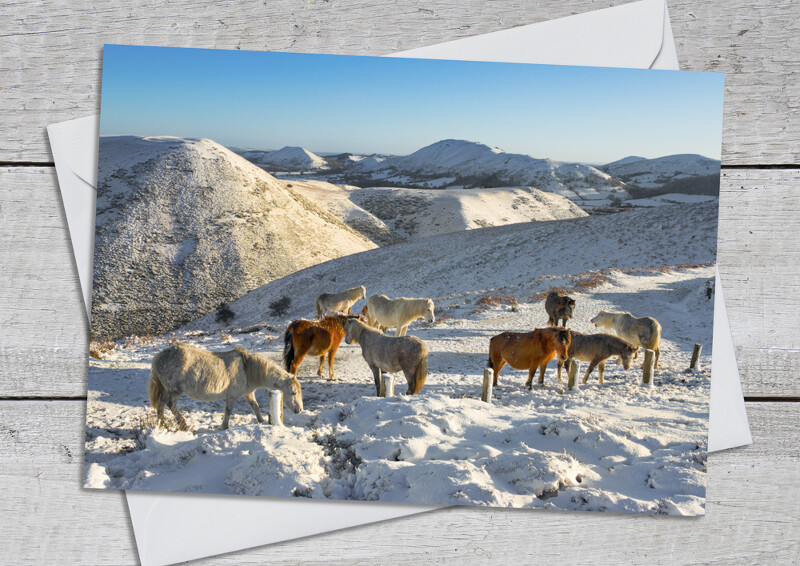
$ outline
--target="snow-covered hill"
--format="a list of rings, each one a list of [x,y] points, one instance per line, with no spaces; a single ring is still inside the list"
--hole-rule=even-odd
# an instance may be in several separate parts
[[[600,169],[626,183],[642,189],[657,189],[681,179],[687,179],[691,177],[701,177],[711,175],[718,175],[720,170],[720,161],[695,154],[678,154],[652,159],[648,159],[632,156],[601,166]]]
[[[567,197],[581,204],[581,201],[606,200],[611,196],[627,197],[623,183],[594,167],[577,163],[566,163],[519,154],[507,153],[501,149],[474,142],[448,139],[434,143],[407,156],[387,158],[379,162],[375,160],[363,160],[350,167],[345,173],[350,183],[362,186],[373,184],[387,184],[426,188],[449,187],[469,188],[477,187],[530,186]]]
[[[265,283],[317,263],[375,247],[373,243],[333,215],[246,160],[210,140],[155,137],[112,136],[100,139],[93,303],[91,332],[94,337],[115,337],[128,334],[154,334],[164,332],[201,316]]]
[[[246,159],[259,166],[269,170],[276,169],[287,171],[303,171],[323,169],[328,167],[326,159],[315,154],[305,148],[293,146],[287,146],[280,149],[268,152],[253,150],[242,151],[240,155]]]
[[[586,216],[585,212],[567,198],[528,187],[516,187],[485,189],[449,189],[445,190],[374,187],[362,189],[351,186],[342,187],[318,180],[293,180],[287,183],[305,196],[323,206],[346,223],[380,245],[389,244],[459,231],[524,222],[558,220]]]
[[[621,159],[607,164],[602,167],[615,167],[625,165],[636,162],[646,160],[646,158],[639,156],[628,156]]]

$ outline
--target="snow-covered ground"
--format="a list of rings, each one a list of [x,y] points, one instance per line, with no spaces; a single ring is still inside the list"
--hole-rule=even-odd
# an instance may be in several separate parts
[[[706,281],[713,279],[716,236],[716,203],[668,206],[656,219],[647,209],[603,216],[471,230],[363,252],[314,266],[270,283],[231,303],[234,327],[258,326],[247,333],[216,330],[213,317],[206,317],[171,335],[123,342],[90,365],[85,480],[87,487],[269,495],[695,515],[704,513],[707,421],[710,380],[705,370],[686,373],[694,342],[704,343],[703,368],[710,367],[713,305],[705,296]],[[305,360],[298,373],[303,385],[304,413],[287,415],[285,428],[258,425],[245,401],[238,401],[228,431],[218,431],[223,403],[197,402],[184,397],[178,402],[193,432],[154,431],[146,391],[150,359],[171,340],[187,341],[212,350],[225,350],[239,344],[279,361],[284,328],[292,318],[312,315],[314,297],[321,291],[349,287],[354,280],[366,285],[368,293],[433,297],[437,306],[436,323],[415,322],[408,332],[427,342],[429,374],[421,395],[407,398],[401,374],[392,399],[376,398],[371,374],[357,346],[342,345],[336,359],[336,383],[315,376],[316,360]],[[663,328],[661,364],[653,387],[642,385],[639,365],[628,371],[609,361],[602,387],[593,373],[588,384],[570,392],[556,380],[552,362],[543,387],[523,388],[526,372],[504,368],[491,405],[479,401],[490,336],[506,330],[526,331],[546,324],[543,296],[552,286],[569,290],[578,302],[570,328],[593,333],[589,319],[604,308],[657,317]],[[282,318],[269,317],[268,304],[287,295],[293,304]],[[266,391],[256,395],[266,408]]]

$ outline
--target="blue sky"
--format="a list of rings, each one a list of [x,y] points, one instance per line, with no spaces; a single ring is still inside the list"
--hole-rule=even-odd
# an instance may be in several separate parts
[[[606,163],[632,154],[650,158],[679,153],[698,153],[718,160],[721,152],[723,73],[682,72],[323,55],[106,45],[104,49],[100,135],[163,135],[210,138],[228,147],[275,149],[294,144],[319,153],[336,152],[407,154],[442,139],[453,138],[480,142],[512,152],[567,161]]]

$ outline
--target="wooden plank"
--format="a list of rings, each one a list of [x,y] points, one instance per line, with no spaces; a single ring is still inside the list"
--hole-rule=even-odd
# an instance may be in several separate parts
[[[0,209],[3,219],[0,231],[0,317],[3,338],[0,342],[0,396],[80,396],[85,394],[88,334],[68,232],[53,168],[0,168]],[[729,170],[723,175],[720,207],[719,262],[745,395],[755,396],[800,396],[800,381],[795,378],[800,368],[800,354],[795,337],[800,333],[800,323],[795,313],[800,312],[800,252],[796,245],[796,219],[800,213],[800,169],[794,170]]]
[[[797,315],[800,304],[800,252],[797,246],[797,219],[800,212],[800,170],[730,170],[725,172],[721,183],[718,261],[734,343],[745,395],[755,396],[800,395],[800,383],[796,378],[800,364],[800,352],[796,337],[800,331],[800,320]]]
[[[625,3],[629,0],[584,0],[524,2],[499,2],[432,0],[422,3],[412,0],[366,4],[357,0],[260,1],[252,0],[229,3],[195,0],[179,3],[154,3],[143,9],[134,0],[113,0],[92,9],[67,0],[42,3],[10,3],[2,8],[4,28],[0,36],[0,122],[4,134],[0,144],[0,161],[47,162],[51,160],[44,125],[98,112],[101,47],[105,43],[351,54],[385,54]],[[727,72],[723,159],[726,164],[798,163],[796,149],[800,143],[800,116],[796,88],[800,67],[800,3],[786,1],[755,6],[746,0],[668,1],[679,56],[683,69]]]
[[[0,375],[0,396],[80,396],[86,393],[88,329],[78,277],[54,168],[0,168],[0,266]]]
[[[800,510],[790,495],[800,490],[800,446],[795,440],[800,411],[799,403],[753,403],[748,406],[754,437],[754,445],[709,456],[707,516],[693,519],[622,515],[473,508],[454,508],[392,521],[390,537],[382,536],[387,526],[371,525],[231,554],[220,558],[204,560],[202,564],[323,564],[384,563],[387,556],[428,563],[470,560],[479,563],[529,563],[533,555],[539,563],[595,564],[598,556],[607,564],[649,563],[656,564],[719,563],[784,563],[794,561],[800,552]],[[73,401],[3,401],[0,406],[0,512],[6,519],[0,548],[17,563],[135,564],[138,559],[121,493],[80,489],[82,463],[84,403]]]

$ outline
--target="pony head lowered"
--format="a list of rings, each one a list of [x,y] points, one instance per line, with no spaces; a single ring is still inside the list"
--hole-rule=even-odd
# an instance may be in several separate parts
[[[360,298],[362,298],[366,299],[366,289],[364,285],[360,286],[361,293]]]
[[[432,299],[427,299],[427,307],[424,314],[424,320],[429,323],[433,323],[435,321],[434,308],[434,303]]]
[[[238,345],[234,349],[241,354],[246,377],[249,384],[255,385],[259,388],[274,388],[282,391],[284,408],[299,414],[303,409],[302,393],[300,382],[296,377],[282,369],[275,363],[260,355],[251,353]]]
[[[555,348],[559,361],[564,362],[568,359],[568,352],[571,341],[571,334],[569,330],[563,327],[556,328],[551,328],[553,342],[554,340]]]
[[[637,355],[638,355],[639,347],[632,344],[630,344],[625,347],[623,352],[618,358],[619,364],[620,362],[625,370],[629,370],[633,359],[636,359]]]

